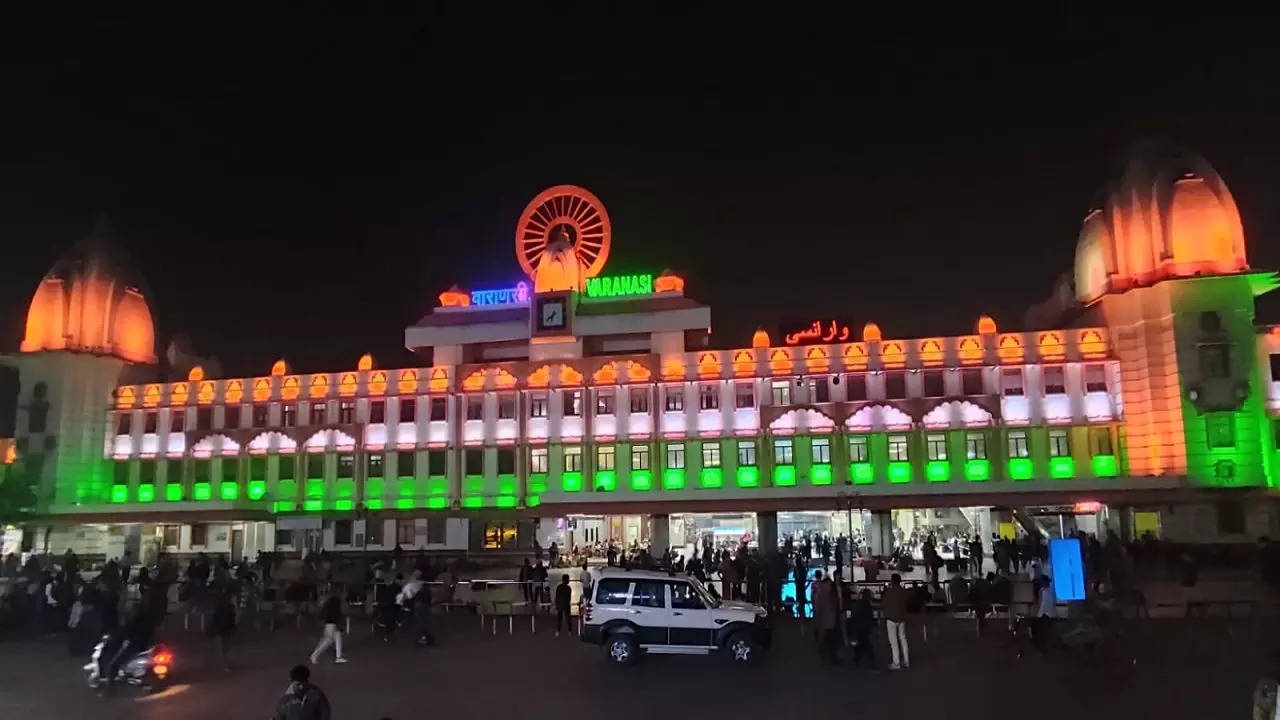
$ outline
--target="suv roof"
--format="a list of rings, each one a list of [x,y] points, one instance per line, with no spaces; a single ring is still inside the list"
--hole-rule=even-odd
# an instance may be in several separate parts
[[[633,569],[627,569],[615,567],[606,567],[601,569],[592,568],[591,572],[599,578],[624,578],[636,580],[670,580],[674,579],[689,580],[688,574],[663,571]]]

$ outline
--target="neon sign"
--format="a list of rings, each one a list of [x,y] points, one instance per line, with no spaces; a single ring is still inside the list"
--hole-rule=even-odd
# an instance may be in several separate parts
[[[850,329],[848,325],[839,324],[834,319],[825,325],[820,321],[813,321],[811,325],[795,332],[784,334],[785,345],[796,345],[814,343],[846,342],[850,335]]]
[[[586,279],[586,297],[591,298],[601,298],[635,296],[652,294],[654,290],[654,279],[652,274],[636,274],[616,276],[600,276]]]
[[[529,287],[524,281],[520,281],[513,287],[497,289],[473,290],[470,294],[471,306],[481,306],[511,304],[520,304],[528,302],[529,296]]]

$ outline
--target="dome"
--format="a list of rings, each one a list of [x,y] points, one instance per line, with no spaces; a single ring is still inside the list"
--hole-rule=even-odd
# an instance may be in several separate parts
[[[154,323],[139,277],[124,261],[121,254],[107,238],[105,229],[100,224],[89,237],[78,243],[58,261],[40,282],[30,304],[24,337],[20,347],[21,352],[64,350],[113,355],[132,362],[156,363]]]
[[[1133,154],[1120,180],[1105,190],[1098,205],[1086,216],[1078,240],[1074,267],[1077,299],[1089,303],[1103,294],[1151,284],[1164,279],[1237,273],[1248,269],[1242,225],[1235,203],[1223,180],[1202,156],[1186,151],[1160,149],[1150,145]]]

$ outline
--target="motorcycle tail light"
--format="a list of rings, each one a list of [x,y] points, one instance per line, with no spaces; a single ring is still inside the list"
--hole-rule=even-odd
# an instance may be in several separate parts
[[[169,669],[168,665],[156,664],[153,669],[154,674],[158,677],[165,677],[168,673]]]
[[[158,666],[165,666],[171,664],[172,660],[172,655],[166,652],[162,652],[155,655],[153,659],[154,663]]]

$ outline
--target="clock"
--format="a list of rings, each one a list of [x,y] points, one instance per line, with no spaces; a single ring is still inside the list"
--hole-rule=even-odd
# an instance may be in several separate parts
[[[535,311],[536,311],[535,324],[538,331],[555,330],[564,330],[567,325],[566,313],[567,307],[566,297],[550,297],[537,300]]]

